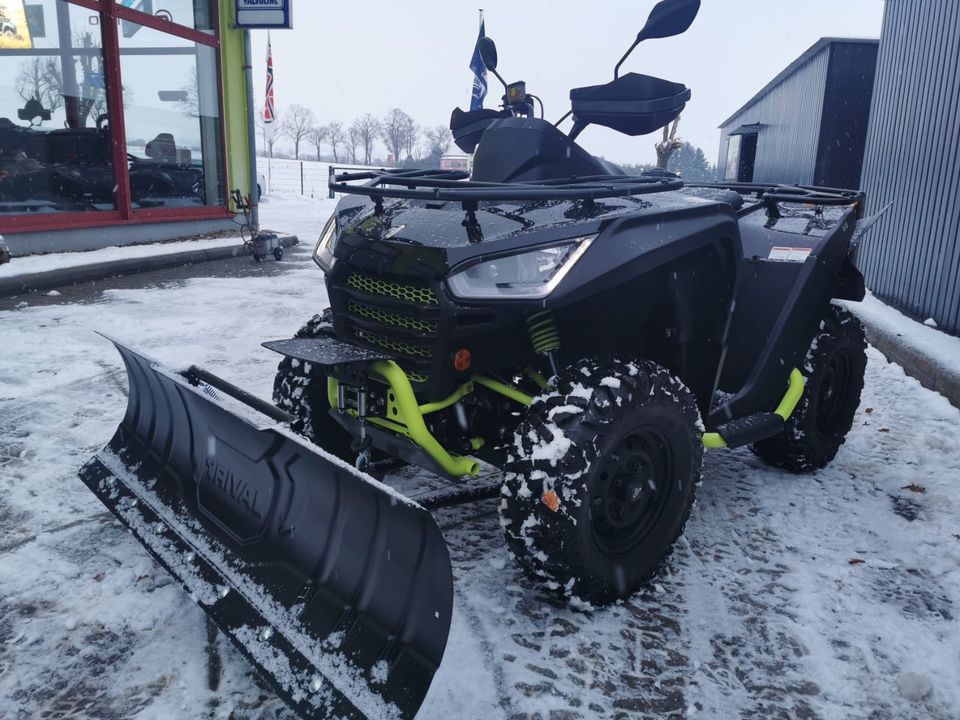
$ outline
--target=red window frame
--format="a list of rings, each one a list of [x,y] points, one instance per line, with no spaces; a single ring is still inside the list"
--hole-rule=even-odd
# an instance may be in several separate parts
[[[226,132],[224,112],[220,31],[219,0],[211,0],[214,33],[208,33],[118,4],[116,0],[64,0],[69,3],[100,13],[101,39],[107,89],[107,108],[110,118],[113,169],[117,189],[114,200],[116,206],[114,210],[54,213],[40,215],[24,214],[0,215],[0,229],[7,233],[57,230],[99,226],[223,218],[231,215],[226,203],[227,189],[226,149],[222,146],[220,156],[220,170],[224,185],[224,200],[223,204],[197,207],[134,209],[131,204],[125,128],[121,88],[120,49],[118,30],[119,20],[126,20],[216,49],[220,135],[221,143],[225,145]]]

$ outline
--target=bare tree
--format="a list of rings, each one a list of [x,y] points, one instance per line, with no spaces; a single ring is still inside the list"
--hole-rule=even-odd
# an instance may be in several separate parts
[[[416,122],[411,117],[407,116],[404,119],[404,144],[408,159],[417,155],[416,159],[419,160],[419,151],[417,147],[420,133],[420,129]]]
[[[332,150],[334,162],[339,162],[337,147],[345,141],[345,135],[343,125],[340,121],[334,121],[325,126],[326,140]]]
[[[362,145],[362,141],[358,130],[355,123],[347,130],[346,137],[346,146],[350,156],[350,160],[352,164],[357,164],[358,160],[358,155],[357,153],[358,147]]]
[[[683,141],[676,137],[680,117],[677,117],[671,125],[669,123],[663,127],[663,137],[662,141],[655,144],[655,148],[657,155],[657,168],[666,169],[671,155],[683,145]]]
[[[34,59],[22,65],[14,84],[16,92],[24,100],[37,99],[45,109],[53,111],[65,105],[65,84],[60,61],[51,57]],[[106,97],[102,86],[95,83],[73,83],[76,94],[76,120],[78,127],[86,127],[88,118],[95,119],[106,112]],[[102,76],[102,58],[93,52],[76,56],[82,72],[82,77],[87,78]],[[73,47],[88,50],[100,47],[91,32],[78,32],[73,37]],[[124,105],[132,101],[132,90],[122,88]],[[75,67],[70,66],[67,72],[76,73]]]
[[[62,107],[64,103],[62,94],[61,79],[56,59],[48,57],[36,57],[25,63],[21,63],[19,73],[15,81],[15,89],[20,98],[26,101],[33,99],[38,100],[44,108],[52,112]]]
[[[445,154],[449,146],[451,139],[451,134],[449,129],[443,125],[438,125],[431,128],[425,128],[424,133],[427,145],[427,153],[428,157],[439,159]]]
[[[381,135],[389,151],[393,156],[395,164],[400,165],[402,151],[407,147],[407,141],[411,133],[411,127],[415,130],[416,125],[410,116],[398,108],[394,108],[388,112],[382,123],[381,130]]]
[[[187,85],[183,86],[180,91],[185,94],[179,101],[181,111],[186,117],[199,118],[200,114],[199,82],[195,65],[190,72],[190,79]]]
[[[309,139],[310,143],[315,147],[317,161],[321,161],[321,148],[326,139],[326,126],[316,125],[310,128]]]
[[[374,143],[381,130],[380,122],[370,114],[368,112],[353,122],[353,126],[356,130],[364,151],[364,164],[368,165],[371,163],[371,159]]]
[[[79,97],[78,112],[78,125],[85,128],[87,117],[95,119],[106,112],[106,97],[103,87],[99,87],[94,83],[83,82],[77,84]],[[102,56],[87,53],[78,56],[77,60],[82,71],[82,77],[89,78],[105,75]],[[74,46],[85,49],[100,48],[91,32],[77,32],[74,37]],[[125,107],[129,103],[133,103],[133,90],[125,86],[121,86],[122,102]]]
[[[288,114],[281,126],[281,130],[286,137],[294,142],[294,158],[300,160],[300,144],[310,136],[311,130],[315,124],[315,119],[312,111],[298,104],[290,105]]]
[[[277,132],[276,130],[279,124],[279,116],[275,114],[273,125],[274,131],[272,135],[269,133],[262,112],[257,112],[255,118],[256,125],[261,134],[262,144],[265,154],[272,158],[274,155],[274,145],[276,141]]]

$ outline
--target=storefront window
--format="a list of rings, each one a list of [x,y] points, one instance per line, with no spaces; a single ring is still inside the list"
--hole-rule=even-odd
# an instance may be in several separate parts
[[[60,0],[43,0],[25,4],[20,0],[0,0],[0,193],[0,215],[109,210],[114,209],[116,184],[112,159],[112,147],[99,14]]]
[[[222,146],[217,57],[215,48],[126,21],[131,32],[120,37],[120,63],[131,197],[134,208],[182,207],[224,204]]]
[[[182,26],[209,33],[214,33],[214,16],[211,0],[118,0],[118,4],[126,7],[153,15]],[[122,35],[129,36],[137,32],[139,27],[134,23],[123,22]]]

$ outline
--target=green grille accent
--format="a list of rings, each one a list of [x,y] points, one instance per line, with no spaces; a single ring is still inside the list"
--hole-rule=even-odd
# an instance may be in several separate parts
[[[384,325],[412,330],[423,333],[436,333],[438,329],[438,323],[434,321],[400,313],[396,313],[355,302],[351,300],[348,304],[348,311],[352,314],[357,315]]]
[[[401,355],[426,359],[430,359],[432,356],[430,349],[423,347],[397,339],[371,333],[355,328],[354,333],[358,340]]]
[[[407,376],[411,383],[422,384],[426,384],[429,380],[429,375],[418,373],[406,372]]]
[[[438,305],[439,303],[436,295],[431,288],[379,279],[358,273],[353,273],[347,277],[347,285],[355,289],[369,294],[389,297],[400,301],[422,305]]]

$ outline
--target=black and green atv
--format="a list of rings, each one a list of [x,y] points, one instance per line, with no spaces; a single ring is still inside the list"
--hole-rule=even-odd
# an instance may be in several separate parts
[[[282,356],[271,405],[196,367],[177,373],[119,344],[131,385],[127,414],[111,444],[85,466],[81,477],[179,580],[303,717],[414,716],[442,659],[452,613],[453,580],[448,552],[431,510],[497,496],[506,545],[521,567],[549,591],[594,607],[627,596],[655,574],[681,532],[694,500],[704,449],[749,446],[764,462],[795,472],[811,472],[831,462],[850,429],[863,384],[866,345],[860,323],[832,300],[862,300],[865,286],[854,262],[864,198],[859,192],[794,186],[738,185],[686,186],[669,172],[629,177],[573,142],[583,128],[597,123],[630,135],[650,133],[677,117],[691,95],[685,86],[631,73],[604,84],[571,91],[573,129],[565,134],[539,116],[522,82],[506,86],[503,110],[455,111],[450,125],[459,147],[474,154],[472,173],[408,170],[331,173],[330,190],[343,196],[315,248],[330,304],[292,339],[264,343]],[[637,41],[683,33],[698,12],[699,0],[664,0],[655,9]],[[380,481],[397,463],[417,464],[448,480],[446,486],[412,501]],[[487,68],[496,71],[496,51],[488,39],[482,48]]]

